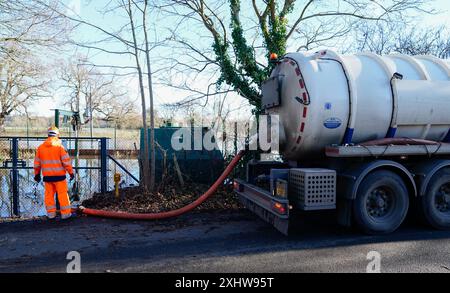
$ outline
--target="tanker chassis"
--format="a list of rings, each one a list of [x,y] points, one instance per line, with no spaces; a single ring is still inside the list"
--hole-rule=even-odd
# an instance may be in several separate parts
[[[338,223],[345,226],[356,225],[363,233],[374,234],[394,232],[402,223],[409,212],[418,215],[431,226],[438,229],[450,229],[450,67],[448,61],[429,56],[415,56],[395,55],[383,56],[367,53],[350,56],[341,56],[329,50],[312,53],[291,53],[278,60],[270,78],[262,86],[262,104],[267,114],[278,115],[281,162],[252,160],[248,163],[245,180],[235,180],[235,192],[246,207],[274,226],[284,234],[288,234],[290,218],[295,214],[324,210],[336,210]]]

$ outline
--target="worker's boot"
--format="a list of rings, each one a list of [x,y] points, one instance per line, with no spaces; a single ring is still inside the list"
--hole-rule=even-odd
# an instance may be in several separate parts
[[[61,220],[65,220],[70,219],[72,215],[70,214],[61,214]]]
[[[54,220],[56,217],[56,213],[50,213],[47,215],[47,219],[50,220]]]

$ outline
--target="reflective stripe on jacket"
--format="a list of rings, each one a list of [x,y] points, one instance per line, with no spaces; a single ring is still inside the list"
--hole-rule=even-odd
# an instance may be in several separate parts
[[[45,142],[38,147],[34,163],[34,167],[35,175],[39,175],[41,171],[44,178],[44,182],[46,178],[50,180],[54,179],[65,180],[66,172],[73,175],[73,170],[70,157],[64,148],[59,138],[55,137],[49,137]]]

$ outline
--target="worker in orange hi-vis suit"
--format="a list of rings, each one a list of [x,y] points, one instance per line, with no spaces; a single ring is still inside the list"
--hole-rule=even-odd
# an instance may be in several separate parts
[[[66,174],[69,173],[71,182],[74,178],[74,174],[70,157],[62,145],[61,141],[59,138],[59,130],[55,127],[48,128],[48,139],[38,147],[34,163],[35,181],[39,183],[41,180],[41,170],[45,187],[45,202],[48,218],[53,220],[56,216],[55,192],[57,194],[60,205],[61,219],[65,220],[71,217],[71,205],[68,193],[68,185],[66,179]]]

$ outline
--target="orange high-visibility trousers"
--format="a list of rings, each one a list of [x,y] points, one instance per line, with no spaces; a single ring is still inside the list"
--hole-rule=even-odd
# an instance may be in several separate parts
[[[71,205],[70,200],[68,194],[68,187],[67,182],[65,179],[64,181],[54,182],[45,182],[45,203],[47,211],[47,215],[50,217],[56,216],[56,212],[55,193],[57,193],[60,206],[60,210],[62,215],[71,214]]]

